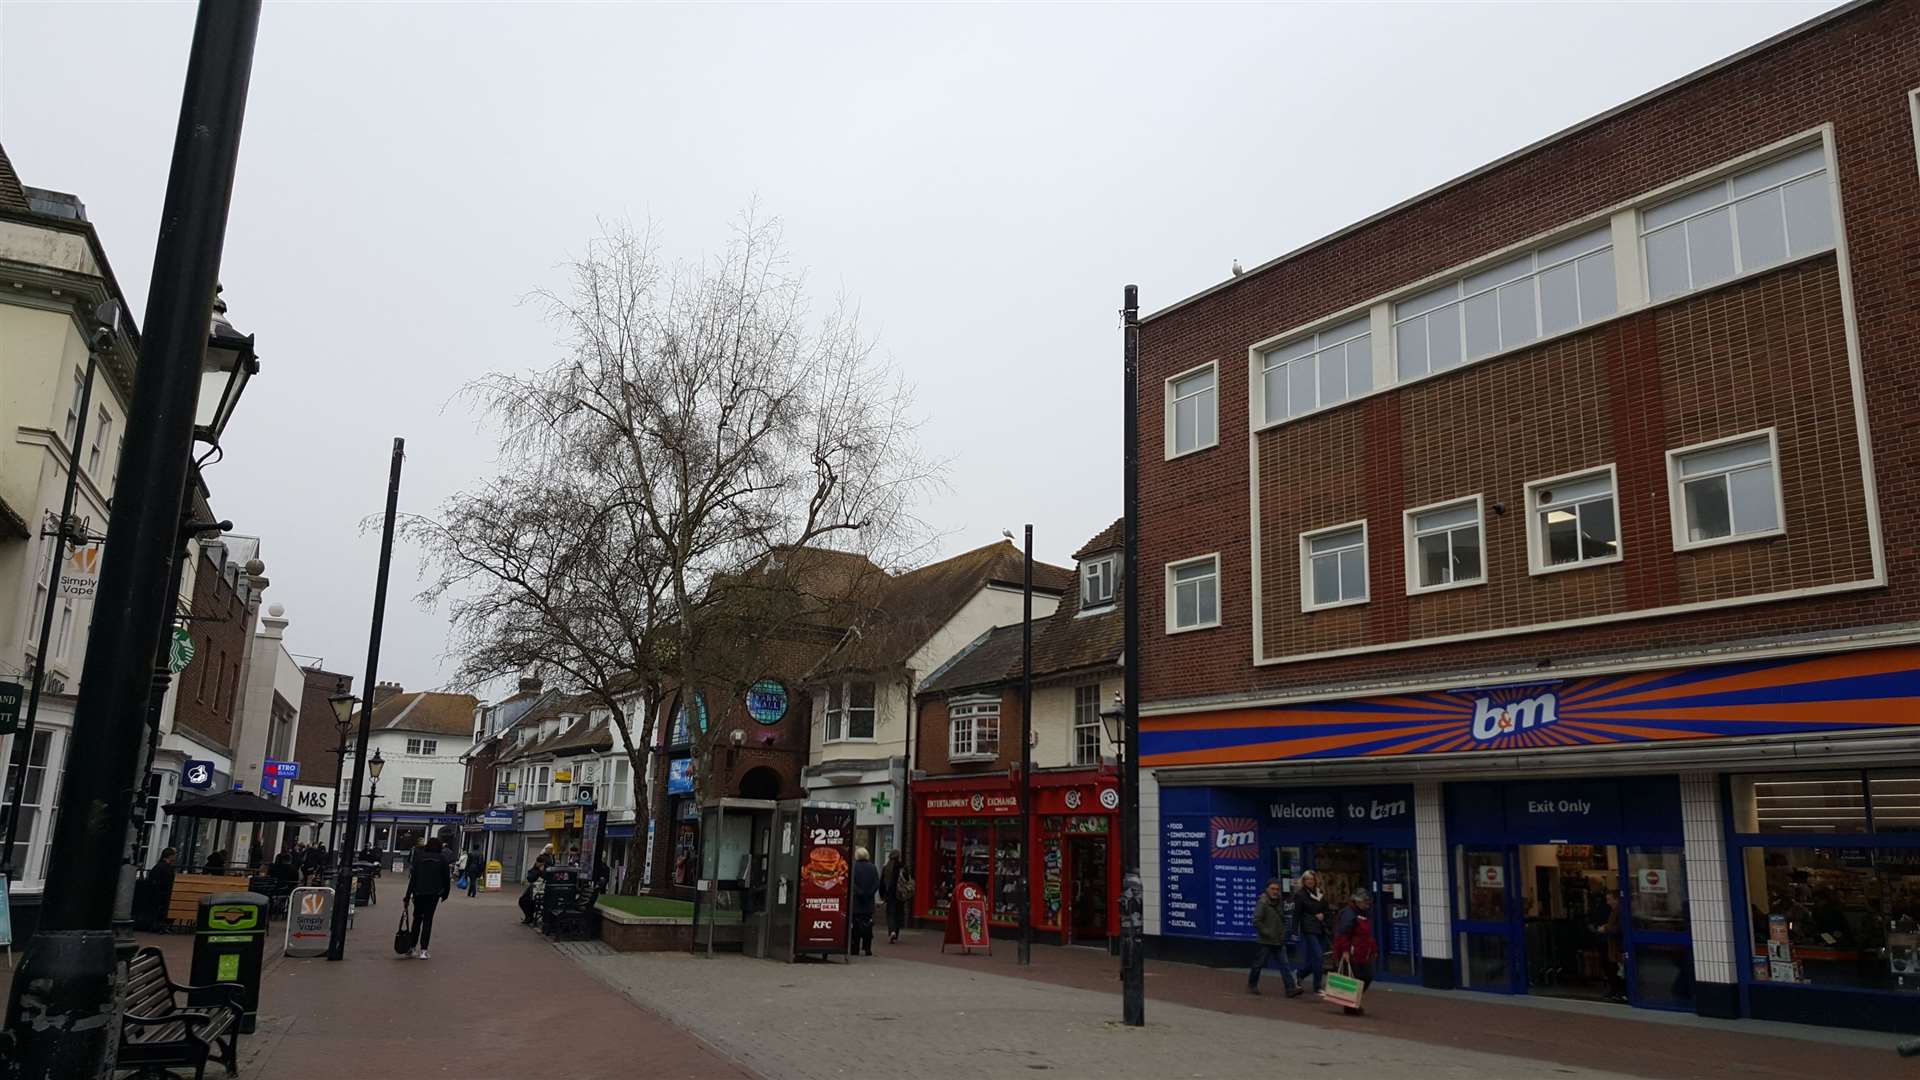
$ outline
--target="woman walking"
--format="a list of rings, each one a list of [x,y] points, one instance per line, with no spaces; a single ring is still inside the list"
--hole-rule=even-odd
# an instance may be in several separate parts
[[[901,850],[895,849],[890,854],[881,875],[881,896],[885,904],[888,943],[897,943],[904,921],[906,897],[901,893],[903,880],[906,876]]]
[[[1370,917],[1371,895],[1368,889],[1358,888],[1353,891],[1348,903],[1338,915],[1330,962],[1337,966],[1344,963],[1354,977],[1361,981],[1363,993],[1373,982],[1373,963],[1378,951]],[[1350,1015],[1363,1015],[1364,1007],[1344,1006],[1343,1011]]]
[[[408,955],[428,959],[434,914],[438,905],[450,896],[452,881],[449,859],[443,854],[441,838],[432,837],[427,840],[424,850],[413,859],[404,903],[411,901],[415,927],[418,933],[418,947]]]
[[[865,847],[857,847],[854,853],[854,863],[851,880],[851,954],[872,956],[873,930],[875,899],[881,888],[881,876],[872,863],[870,854]]]
[[[1310,869],[1302,875],[1294,900],[1294,924],[1303,952],[1303,965],[1298,972],[1298,983],[1303,986],[1311,973],[1313,991],[1318,992],[1324,988],[1325,958],[1329,943],[1329,904],[1319,886],[1317,874]]]

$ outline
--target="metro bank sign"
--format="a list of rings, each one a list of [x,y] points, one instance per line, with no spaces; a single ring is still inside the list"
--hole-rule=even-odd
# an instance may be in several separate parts
[[[1147,766],[1161,766],[1554,749],[1853,730],[1920,728],[1920,646],[1533,682],[1141,718],[1141,761]]]

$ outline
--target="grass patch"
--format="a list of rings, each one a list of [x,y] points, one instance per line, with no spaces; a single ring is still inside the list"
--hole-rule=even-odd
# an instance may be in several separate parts
[[[600,906],[610,908],[632,916],[674,918],[691,920],[694,909],[692,903],[675,899],[651,896],[603,895],[599,899]]]

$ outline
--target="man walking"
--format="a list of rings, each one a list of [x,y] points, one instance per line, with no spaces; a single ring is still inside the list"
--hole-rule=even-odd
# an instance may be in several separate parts
[[[417,958],[428,959],[434,914],[438,904],[447,899],[450,894],[452,881],[449,860],[443,853],[441,840],[434,836],[426,842],[424,851],[416,853],[410,871],[405,902],[410,901],[413,907],[414,924],[418,932]]]
[[[466,865],[464,872],[468,879],[467,895],[471,898],[477,896],[486,867],[486,859],[479,846],[475,846],[468,854]]]
[[[1277,958],[1282,972],[1286,997],[1295,997],[1301,994],[1286,947],[1287,921],[1284,890],[1278,878],[1269,881],[1263,894],[1257,903],[1253,921],[1258,940],[1254,962],[1248,974],[1248,993],[1259,995],[1259,981],[1264,968]]]

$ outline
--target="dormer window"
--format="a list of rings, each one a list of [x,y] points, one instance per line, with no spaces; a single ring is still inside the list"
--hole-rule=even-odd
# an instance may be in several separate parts
[[[1089,560],[1081,563],[1081,606],[1083,610],[1109,606],[1115,602],[1118,557],[1114,554]]]

